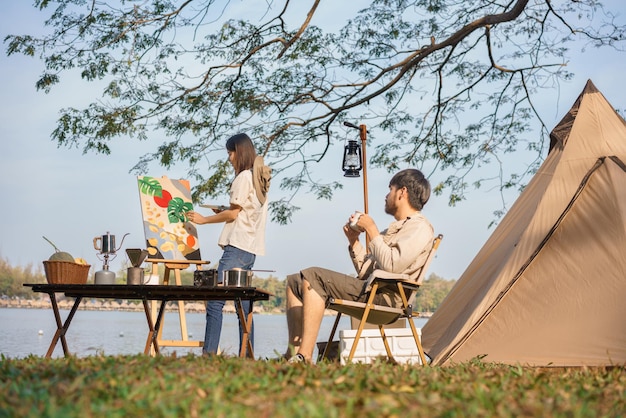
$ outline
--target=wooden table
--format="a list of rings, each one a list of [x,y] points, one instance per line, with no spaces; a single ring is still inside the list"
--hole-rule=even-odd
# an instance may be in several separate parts
[[[161,326],[167,301],[183,301],[234,300],[243,332],[240,357],[254,358],[252,343],[249,338],[249,334],[252,324],[252,311],[245,317],[241,301],[248,300],[252,303],[261,300],[268,300],[271,294],[265,291],[252,287],[231,287],[227,286],[205,287],[165,285],[130,285],[122,284],[118,285],[74,284],[24,284],[24,286],[31,287],[34,292],[47,293],[50,298],[57,328],[45,357],[50,358],[60,338],[65,357],[70,355],[65,336],[73,318],[83,298],[97,298],[141,300],[145,312],[149,330],[144,353],[149,354],[152,346],[155,353],[159,355],[158,332]],[[64,322],[62,322],[56,297],[56,293],[62,293],[66,296],[75,298],[74,304]],[[156,322],[153,323],[148,300],[160,301]]]

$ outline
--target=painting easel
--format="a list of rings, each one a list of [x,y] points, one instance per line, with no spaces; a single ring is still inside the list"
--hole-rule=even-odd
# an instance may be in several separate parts
[[[150,258],[145,261],[152,264],[152,272],[158,272],[159,264],[164,264],[165,269],[162,284],[169,285],[171,272],[173,271],[175,280],[174,285],[182,286],[181,271],[189,268],[191,264],[195,265],[197,270],[201,270],[203,264],[208,264],[208,261],[194,260],[174,260],[152,259]],[[203,347],[203,341],[195,341],[189,340],[187,327],[184,301],[180,300],[177,302],[178,306],[179,323],[181,334],[180,340],[162,340],[162,326],[157,330],[158,334],[158,344],[161,348],[163,346],[186,347]],[[156,321],[156,301],[152,301],[151,311],[153,321]]]
[[[190,185],[187,180],[170,179],[164,176],[159,178],[146,176],[138,176],[138,183],[146,243],[149,256],[145,261],[152,264],[152,274],[158,273],[160,264],[164,265],[165,269],[162,284],[169,285],[171,272],[174,272],[174,285],[182,286],[181,271],[193,265],[199,270],[209,261],[201,260],[196,227],[186,219],[186,213],[192,209]],[[190,341],[188,335],[184,301],[178,300],[179,321],[181,336],[179,340],[162,340],[163,322],[157,331],[158,346],[191,347],[202,347],[204,341]],[[151,310],[154,322],[157,309],[153,300]]]

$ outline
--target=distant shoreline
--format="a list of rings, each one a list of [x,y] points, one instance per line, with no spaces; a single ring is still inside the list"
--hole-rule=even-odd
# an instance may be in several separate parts
[[[119,303],[117,300],[105,299],[85,299],[79,306],[78,310],[105,311],[114,311],[143,312],[143,305],[138,301],[133,301],[123,300]],[[14,299],[0,299],[0,309],[5,308],[9,309],[13,308],[30,309],[52,309],[52,305],[49,298],[32,299]],[[185,312],[192,313],[205,313],[205,304],[200,302],[185,302]],[[254,306],[254,313],[267,314],[285,314],[284,309],[276,308],[269,310],[258,304]],[[66,299],[64,298],[56,301],[60,310],[70,310],[74,303],[74,299]],[[229,313],[236,313],[233,301],[227,301],[222,312]],[[178,306],[177,302],[169,301],[165,311],[178,311]],[[424,312],[415,317],[426,318],[432,317],[432,312]],[[324,315],[335,316],[337,311],[330,310],[326,310]]]
[[[143,312],[143,304],[139,301],[134,301],[122,300],[120,301],[109,299],[84,299],[79,306],[78,310],[109,311]],[[0,300],[0,308],[45,309],[52,309],[52,304],[50,300],[45,298],[39,299],[6,299]],[[205,313],[205,303],[196,302],[185,302],[185,311],[192,313]],[[60,310],[70,310],[74,303],[74,299],[61,299],[56,301]],[[284,313],[282,309],[267,310],[257,304],[254,308],[254,313]],[[224,308],[224,312],[231,313],[235,313],[234,303],[228,300]],[[177,302],[169,302],[165,311],[177,311],[178,307]]]

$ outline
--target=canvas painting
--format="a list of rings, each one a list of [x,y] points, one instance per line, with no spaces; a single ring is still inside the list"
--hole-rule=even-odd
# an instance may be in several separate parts
[[[161,177],[138,176],[138,183],[145,237],[150,258],[156,258],[170,260],[201,260],[196,227],[192,223],[187,222],[186,213],[192,210],[190,183],[186,180]]]

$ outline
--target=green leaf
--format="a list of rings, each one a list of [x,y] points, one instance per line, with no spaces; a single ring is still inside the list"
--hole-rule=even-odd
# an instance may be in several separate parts
[[[186,222],[186,216],[185,214],[193,209],[192,203],[183,201],[183,199],[179,197],[174,197],[169,201],[167,211],[168,218],[171,223]]]
[[[162,187],[160,182],[156,179],[152,177],[145,176],[138,179],[140,193],[150,196],[162,197]]]

